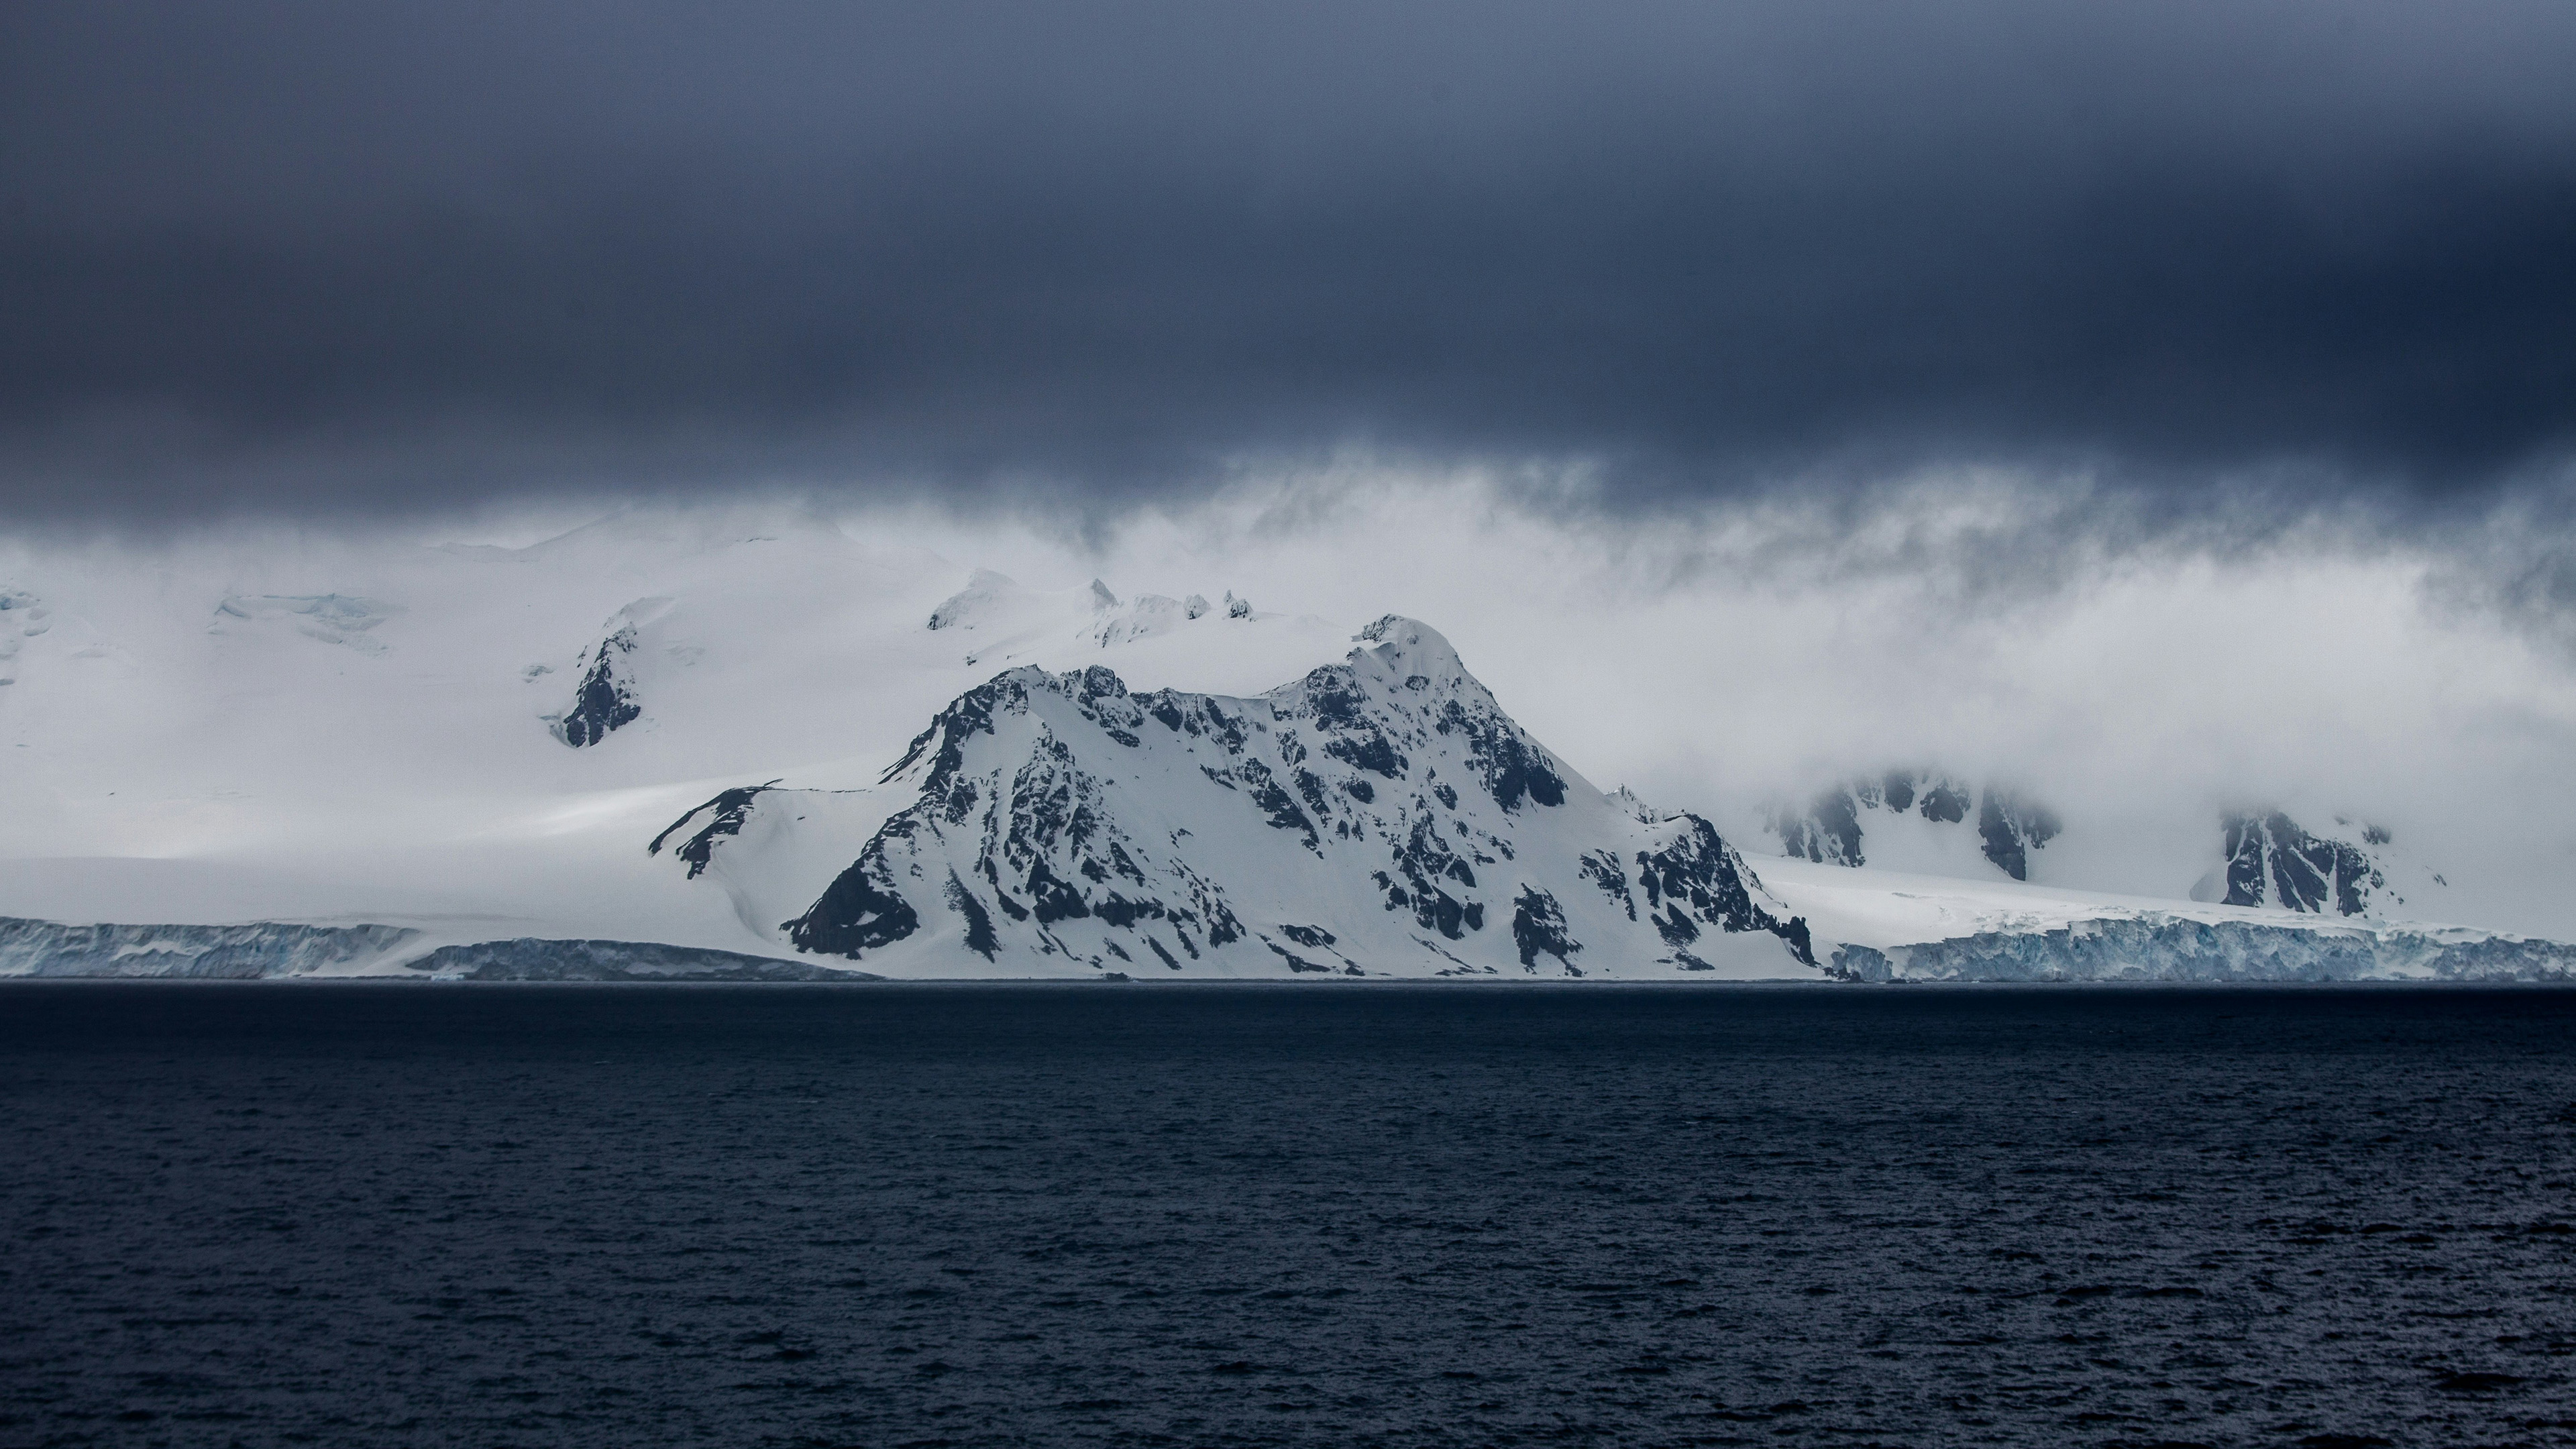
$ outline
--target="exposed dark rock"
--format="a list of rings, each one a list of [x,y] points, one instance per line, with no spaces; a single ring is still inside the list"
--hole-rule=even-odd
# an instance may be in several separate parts
[[[1942,779],[1927,786],[1921,798],[1921,812],[1926,819],[1944,823],[1957,823],[1965,820],[1971,802],[1966,789],[1947,779]]]
[[[932,768],[922,785],[925,794],[941,794],[962,764],[964,739],[975,733],[992,734],[992,716],[997,704],[1025,701],[1025,691],[1006,673],[958,697],[933,718],[932,724],[912,741],[905,755],[881,775],[879,784],[888,784],[920,760],[926,750],[934,751]]]
[[[1847,787],[1836,786],[1819,793],[1803,813],[1785,810],[1773,812],[1769,825],[1782,842],[1783,853],[1819,863],[1829,862],[1858,867],[1865,863],[1862,829],[1853,792]]]
[[[1593,882],[1606,896],[1620,904],[1629,920],[1636,920],[1637,914],[1625,872],[1617,856],[1607,851],[1587,852],[1579,858],[1579,869],[1583,877]]]
[[[1533,747],[1514,724],[1495,710],[1472,709],[1460,700],[1448,700],[1436,726],[1440,732],[1461,734],[1473,748],[1471,764],[1480,769],[1487,790],[1505,811],[1517,810],[1524,797],[1541,806],[1555,807],[1564,804],[1564,782],[1549,765],[1543,752]]]
[[[989,961],[994,959],[998,945],[990,915],[959,878],[952,872],[948,882],[948,898],[952,907],[958,911],[967,923],[965,941],[967,948],[983,956]]]
[[[1264,945],[1281,958],[1292,972],[1331,974],[1333,970],[1331,966],[1317,963],[1297,955],[1264,938]]]
[[[755,797],[779,783],[774,780],[762,786],[729,788],[676,820],[650,843],[647,854],[658,854],[668,838],[704,815],[707,822],[674,850],[675,858],[688,864],[687,878],[696,879],[710,864],[714,847],[720,837],[738,836],[753,808]]]
[[[1704,819],[1685,817],[1687,828],[1669,845],[1654,852],[1640,852],[1636,858],[1639,882],[1646,895],[1650,913],[1664,908],[1667,902],[1684,909],[1683,918],[1731,932],[1763,930],[1779,935],[1805,964],[1815,965],[1803,918],[1778,919],[1752,899],[1749,872],[1738,853]]]
[[[1984,856],[2016,881],[2028,879],[2028,851],[2039,849],[2062,831],[2062,823],[2052,810],[2023,800],[1999,787],[1988,786],[1980,809],[1979,828]]]
[[[2299,912],[2359,915],[2368,911],[2374,895],[2386,891],[2388,880],[2382,867],[2360,846],[2310,833],[2281,811],[2234,811],[2222,819],[2227,904],[2249,906],[2275,905]],[[2386,830],[2373,826],[2363,829],[2365,842],[2383,846],[2392,838]]]
[[[1568,936],[1563,911],[1552,895],[1534,887],[1524,886],[1516,899],[1512,930],[1523,967],[1533,967],[1538,954],[1555,955],[1562,966],[1571,966],[1570,957],[1584,948]]]
[[[1908,771],[1889,771],[1882,778],[1883,798],[1888,809],[1898,813],[1903,813],[1911,809],[1915,794],[1913,773]]]
[[[1677,948],[1696,940],[1700,933],[1698,924],[1684,913],[1679,901],[1666,906],[1663,914],[1650,918],[1666,944]]]
[[[888,945],[910,936],[919,926],[917,911],[898,894],[885,858],[888,841],[907,839],[915,826],[908,811],[888,824],[866,848],[860,859],[835,879],[806,915],[783,924],[796,950],[855,958],[864,950]]]
[[[1382,734],[1372,729],[1357,738],[1346,736],[1333,739],[1325,747],[1326,753],[1355,767],[1391,779],[1399,778],[1407,769],[1407,761],[1397,753]]]
[[[640,718],[642,711],[629,660],[637,646],[635,627],[630,622],[613,631],[595,647],[583,668],[571,707],[555,721],[555,732],[564,743],[577,749],[603,742],[611,732]]]
[[[1255,804],[1267,812],[1267,823],[1275,828],[1300,831],[1309,849],[1317,847],[1318,841],[1313,822],[1278,784],[1269,769],[1258,760],[1246,760],[1238,769],[1249,788]]]

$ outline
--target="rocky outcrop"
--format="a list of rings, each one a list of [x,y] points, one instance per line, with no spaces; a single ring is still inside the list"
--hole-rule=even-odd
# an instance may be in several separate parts
[[[642,693],[635,667],[643,629],[669,611],[672,600],[658,597],[638,600],[607,620],[603,637],[577,661],[574,697],[564,713],[543,717],[559,740],[575,749],[600,744],[613,732],[643,717]]]
[[[637,646],[632,626],[611,633],[597,645],[583,665],[571,706],[562,715],[553,717],[554,732],[566,745],[578,748],[603,742],[610,733],[639,718],[642,712],[629,661]]]
[[[759,795],[777,786],[777,780],[764,785],[728,789],[674,821],[648,845],[647,855],[658,855],[673,836],[689,831],[674,849],[675,858],[687,864],[687,879],[699,878],[711,863],[713,850],[720,839],[739,836]]]
[[[2024,881],[2029,878],[2029,856],[2063,831],[2062,823],[2056,813],[2007,789],[1988,785],[1979,806],[1978,829],[1983,855],[2013,880]]]
[[[2379,903],[2403,904],[2403,897],[2391,893],[2389,876],[2376,851],[2393,843],[2392,833],[2373,824],[2359,826],[2354,839],[2336,839],[2309,832],[2279,809],[2230,811],[2221,821],[2225,905],[2272,906],[2298,912],[2352,916],[2370,914]],[[2353,831],[2350,820],[2338,820],[2337,824]]]

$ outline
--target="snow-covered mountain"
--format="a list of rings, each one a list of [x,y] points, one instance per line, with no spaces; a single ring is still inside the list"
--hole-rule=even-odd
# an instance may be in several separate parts
[[[1684,814],[1646,821],[1595,788],[1515,724],[1433,629],[1393,615],[1367,627],[1347,660],[1252,699],[1128,689],[1111,669],[1012,669],[951,702],[884,777],[906,800],[816,898],[778,927],[795,950],[906,974],[1021,974],[1052,963],[1222,974],[1639,976],[1699,972],[1773,977],[1814,965],[1805,930],[1703,818]],[[791,900],[760,888],[806,846],[793,823],[750,844],[743,830],[755,818],[814,814],[811,794],[765,787],[724,791],[657,837],[693,880],[721,859],[719,879],[756,921]]]
[[[2204,805],[2154,837],[1931,770],[1872,776],[1763,827],[1714,788],[1658,789],[1695,815],[1592,789],[1569,760],[1532,739],[1429,628],[1389,619],[1361,639],[1320,617],[1256,610],[1216,577],[1156,594],[1104,579],[1045,589],[794,509],[630,511],[531,542],[405,545],[383,538],[206,538],[156,551],[0,542],[1,974],[743,977],[881,975],[1468,975],[1499,978],[2099,974],[2123,968],[2108,940],[2165,974],[2545,974],[2558,948],[2426,923],[2549,924],[2547,892],[2464,890],[2402,852],[2425,832],[2405,819],[2396,835],[2297,803],[2248,815],[2231,839]],[[1555,733],[1586,712],[1674,712],[1667,680],[1596,677],[1577,699],[1536,697]],[[1529,650],[1510,661],[1524,705],[1550,664]]]

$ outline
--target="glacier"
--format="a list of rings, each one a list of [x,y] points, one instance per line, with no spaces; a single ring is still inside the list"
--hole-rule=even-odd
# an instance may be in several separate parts
[[[437,944],[419,928],[384,924],[322,925],[266,921],[230,924],[75,924],[0,916],[0,978],[263,980],[378,977],[480,981],[813,981],[882,979],[868,973],[795,960],[638,941],[518,938]]]
[[[72,977],[258,979],[360,971],[392,961],[421,936],[416,929],[386,925],[326,926],[269,922],[217,925],[71,924],[0,916],[0,977]]]
[[[2305,926],[2243,920],[2201,920],[2158,914],[2142,918],[2090,919],[2046,931],[1994,932],[1881,949],[1849,944],[1834,949],[1830,973],[1849,981],[2060,982],[2326,982],[2337,981],[2562,982],[2576,979],[2576,945],[2481,933]]]

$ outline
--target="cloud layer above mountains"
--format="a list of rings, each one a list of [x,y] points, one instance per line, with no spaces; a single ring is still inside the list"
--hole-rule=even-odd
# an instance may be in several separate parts
[[[2560,4],[2044,4],[1252,5],[335,5],[244,2],[216,8],[14,6],[0,24],[0,501],[19,514],[121,521],[237,511],[417,511],[567,490],[711,491],[782,480],[861,493],[1049,503],[1097,515],[1193,496],[1248,467],[1362,451],[1409,465],[1573,470],[1617,509],[1784,490],[1812,498],[1919,469],[1991,464],[2215,508],[2255,486],[2277,505],[2453,515],[2558,486],[2576,427],[2575,12]]]

